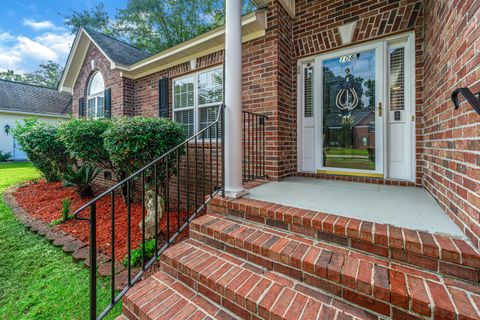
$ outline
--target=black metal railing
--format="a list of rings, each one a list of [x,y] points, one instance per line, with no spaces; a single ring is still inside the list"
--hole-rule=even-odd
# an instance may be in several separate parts
[[[460,93],[461,94],[478,114],[480,114],[480,92],[473,94],[471,90],[465,87],[463,88],[458,88],[453,91],[451,95],[451,98],[454,105],[455,109],[458,109],[460,105],[458,97]]]
[[[258,179],[266,178],[266,171],[265,167],[266,161],[266,122],[268,118],[267,116],[246,111],[243,111],[243,181],[246,182]]]
[[[90,301],[90,319],[102,319],[120,300],[125,293],[134,285],[159,257],[182,233],[193,219],[206,208],[207,203],[219,192],[224,196],[224,145],[223,141],[225,129],[224,116],[225,106],[220,106],[216,120],[191,137],[93,199],[74,212],[75,219],[89,221]],[[97,255],[105,248],[97,248],[98,217],[105,219],[105,215],[100,217],[99,202],[102,206],[102,215],[109,214],[110,224],[110,252],[102,252],[111,256],[111,287],[110,302],[106,307],[97,305]],[[127,256],[125,260],[127,275],[126,285],[121,290],[116,290],[116,267],[123,262],[116,262],[116,237],[127,238]],[[146,192],[154,197],[154,241],[154,253],[152,257],[147,257],[146,244],[146,209],[151,211],[151,202],[146,206]],[[136,269],[132,264],[133,232],[140,232],[134,229],[141,223],[141,268]],[[124,218],[126,214],[126,234],[118,234],[116,223]],[[164,199],[163,217],[159,218],[159,202]],[[159,229],[159,220],[163,221],[165,227],[163,231]],[[141,215],[133,216],[134,210],[139,211],[141,206]],[[105,203],[109,204],[109,209],[104,209]],[[98,316],[97,308],[102,310]],[[141,221],[133,221],[135,217]]]

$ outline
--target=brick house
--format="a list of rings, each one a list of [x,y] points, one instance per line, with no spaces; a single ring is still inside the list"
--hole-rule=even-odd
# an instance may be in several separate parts
[[[261,167],[270,182],[252,189],[247,197],[241,184],[226,199],[215,197],[208,205],[207,214],[190,223],[190,239],[168,249],[162,256],[162,271],[135,286],[124,298],[123,314],[130,319],[174,316],[185,320],[190,316],[222,318],[329,319],[373,318],[416,319],[480,319],[480,187],[480,117],[466,101],[455,110],[449,95],[458,87],[480,92],[480,53],[477,39],[480,32],[480,1],[388,0],[255,0],[258,10],[241,17],[241,28],[229,32],[241,35],[241,50],[225,51],[225,33],[228,48],[228,24],[152,56],[120,41],[86,28],[78,32],[59,89],[73,94],[72,111],[78,117],[125,116],[165,116],[182,123],[190,136],[214,122],[219,105],[227,105],[226,143],[230,142],[226,155],[227,185],[236,179],[230,168],[242,169],[231,154],[243,154],[244,182],[248,139],[236,136],[229,132],[229,124],[245,125],[246,115],[232,119],[228,110],[240,95],[241,111],[268,116],[264,125]],[[341,203],[335,206],[319,205],[320,201]],[[348,199],[358,199],[359,212]],[[384,211],[384,215],[368,216],[376,210]],[[442,214],[422,216],[431,210]],[[407,221],[394,220],[404,214]]]

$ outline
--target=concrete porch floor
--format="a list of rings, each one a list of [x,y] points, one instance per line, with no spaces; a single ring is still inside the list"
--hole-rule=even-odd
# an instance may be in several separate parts
[[[297,177],[290,177],[277,182],[271,182],[252,188],[245,197],[305,209],[329,213],[362,220],[394,225],[394,226],[448,235],[467,239],[459,227],[444,213],[432,197],[423,188],[378,185],[373,184],[349,182]]]

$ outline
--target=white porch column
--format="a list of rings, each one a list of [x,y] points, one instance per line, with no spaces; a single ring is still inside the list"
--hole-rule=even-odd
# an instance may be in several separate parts
[[[226,0],[226,26],[225,73],[225,104],[226,106],[225,115],[225,191],[227,196],[232,197],[239,197],[246,193],[242,182],[242,41],[241,18],[242,7],[241,0]]]

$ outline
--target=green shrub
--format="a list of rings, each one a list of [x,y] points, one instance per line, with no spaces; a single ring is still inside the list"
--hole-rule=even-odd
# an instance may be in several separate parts
[[[33,119],[28,119],[18,123],[16,127],[13,131],[13,135],[20,145],[22,149],[36,168],[40,170],[48,181],[55,181],[59,179],[63,173],[67,172],[69,166],[75,162],[66,150],[65,146],[58,136],[57,125],[50,124]]]
[[[62,123],[59,127],[59,136],[72,156],[81,161],[87,163],[94,165],[97,167],[113,170],[111,162],[107,151],[104,146],[104,142],[103,135],[105,131],[111,127],[112,123],[111,119],[99,119],[95,120],[79,119],[74,119],[70,121]]]
[[[79,195],[83,197],[93,195],[92,186],[93,180],[97,177],[101,170],[89,164],[85,164],[75,167],[69,167],[68,171],[63,176],[63,182],[64,186],[74,186],[76,189]]]
[[[71,219],[73,219],[73,217],[74,216],[70,215],[72,205],[72,201],[68,198],[64,198],[63,200],[62,198],[62,205],[61,218],[56,220],[51,221],[51,225],[57,225],[66,222]]]
[[[10,160],[12,155],[11,152],[3,152],[1,149],[0,151],[0,162],[4,162]]]
[[[142,265],[143,245],[144,244],[140,243],[137,248],[131,251],[131,266],[134,267],[139,267]],[[154,256],[155,252],[155,239],[151,239],[153,240],[149,240],[145,241],[145,262],[149,262],[147,261]],[[125,267],[128,267],[128,254],[124,259],[124,263]]]
[[[112,126],[103,134],[105,147],[108,153],[117,174],[117,178],[121,179],[133,173],[139,169],[165,153],[185,140],[185,134],[182,125],[167,119],[159,118],[132,117],[134,118],[119,118],[114,120]],[[176,156],[173,153],[170,159],[170,167],[174,169]],[[161,168],[158,169],[159,175],[163,175]],[[182,154],[185,150],[181,150]],[[170,170],[170,174],[174,171]]]

